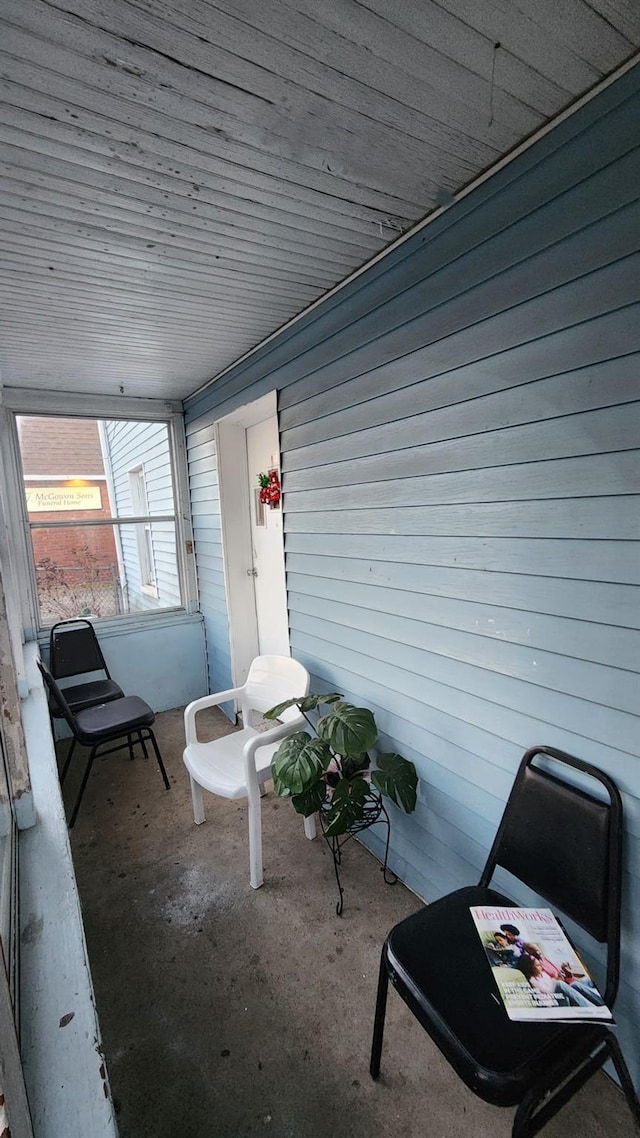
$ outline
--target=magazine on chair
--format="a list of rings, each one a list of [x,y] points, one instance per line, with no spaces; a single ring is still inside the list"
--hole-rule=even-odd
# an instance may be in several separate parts
[[[490,965],[509,1018],[518,1021],[563,1021],[612,1020],[612,1016],[587,969],[568,939],[552,911],[546,908],[515,908],[484,906],[472,906],[470,911]]]

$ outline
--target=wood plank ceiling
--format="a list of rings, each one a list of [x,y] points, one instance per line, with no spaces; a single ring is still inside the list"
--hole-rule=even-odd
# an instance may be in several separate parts
[[[183,398],[358,267],[631,56],[640,44],[640,2],[628,0],[2,0],[1,36],[0,373],[6,386]]]

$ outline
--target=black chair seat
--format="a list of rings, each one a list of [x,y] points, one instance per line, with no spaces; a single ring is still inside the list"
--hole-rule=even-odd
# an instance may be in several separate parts
[[[557,1067],[577,1047],[583,1053],[607,1033],[599,1024],[546,1024],[513,1022],[506,1013],[469,909],[471,905],[514,906],[514,902],[494,890],[477,886],[460,889],[423,909],[395,926],[385,944],[390,981],[464,1082],[482,1099],[498,1106],[515,1106],[549,1068]]]
[[[148,757],[147,743],[151,744],[166,789],[170,789],[170,784],[152,727],[156,717],[153,710],[144,700],[136,696],[122,696],[75,713],[71,708],[67,698],[46,666],[38,659],[37,664],[49,695],[71,729],[73,737],[60,778],[61,786],[64,781],[77,742],[91,749],[69,824],[70,829],[74,825],[87,782],[95,757],[99,753],[103,756],[127,747],[132,761],[134,757],[134,745],[141,745],[144,756]],[[103,745],[109,743],[116,744],[105,751]]]
[[[123,698],[124,692],[112,679],[94,628],[90,621],[82,617],[59,622],[52,627],[50,634],[50,669],[52,677],[57,680],[81,681],[85,677],[84,682],[73,682],[62,690],[69,710],[73,714],[109,701]],[[52,696],[49,701],[51,715],[56,718],[65,717],[56,697]],[[96,677],[96,673],[102,673],[101,679]],[[94,679],[88,678],[93,673]]]
[[[78,739],[83,745],[92,747],[100,743],[112,740],[119,735],[126,735],[143,727],[151,727],[155,720],[155,713],[144,700],[136,696],[128,696],[79,712],[75,717]]]
[[[512,1021],[507,1014],[489,959],[469,910],[471,906],[517,911],[519,906],[490,886],[495,870],[500,866],[546,906],[556,908],[605,948],[603,998],[612,1009],[619,983],[623,811],[621,795],[608,773],[555,748],[540,746],[529,749],[521,760],[507,804],[478,884],[454,891],[393,927],[382,949],[370,1063],[371,1077],[377,1079],[380,1069],[389,981],[464,1083],[480,1098],[497,1106],[516,1106],[511,1138],[533,1138],[585,1082],[611,1059],[636,1122],[640,1126],[640,1103],[617,1038],[604,1021]],[[518,956],[524,981],[531,980],[530,964],[542,951],[539,945],[522,940]],[[518,924],[498,924],[507,942],[520,936]],[[556,975],[562,963],[551,958]]]
[[[76,714],[89,708],[114,700],[124,698],[124,692],[116,682],[110,679],[101,679],[71,686],[64,689],[64,695],[72,713]],[[54,717],[63,718],[63,713],[52,699],[51,704],[51,712]]]

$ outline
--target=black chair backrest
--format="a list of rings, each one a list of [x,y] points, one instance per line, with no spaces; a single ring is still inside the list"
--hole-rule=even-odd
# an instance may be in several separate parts
[[[617,787],[606,774],[574,757],[550,747],[535,747],[526,752],[521,763],[480,882],[487,886],[496,866],[501,866],[573,920],[597,940],[608,944],[606,1002],[614,1001],[618,980],[622,837],[622,803]],[[596,798],[554,771],[563,765],[596,779],[606,791],[607,801]],[[553,759],[554,773],[542,768],[535,760]]]
[[[103,671],[111,678],[93,626],[87,619],[79,619],[59,622],[52,627],[50,634],[50,669],[53,676],[60,679],[97,671]]]
[[[59,708],[64,718],[73,732],[74,736],[76,735],[76,726],[73,714],[63,693],[50,671],[39,657],[36,662],[42,676],[51,699]]]

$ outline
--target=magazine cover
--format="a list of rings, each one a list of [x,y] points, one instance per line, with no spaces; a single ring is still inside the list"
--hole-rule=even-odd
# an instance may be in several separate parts
[[[549,908],[508,908],[473,906],[470,910],[510,1019],[521,1021],[612,1019],[612,1015],[583,963]]]

